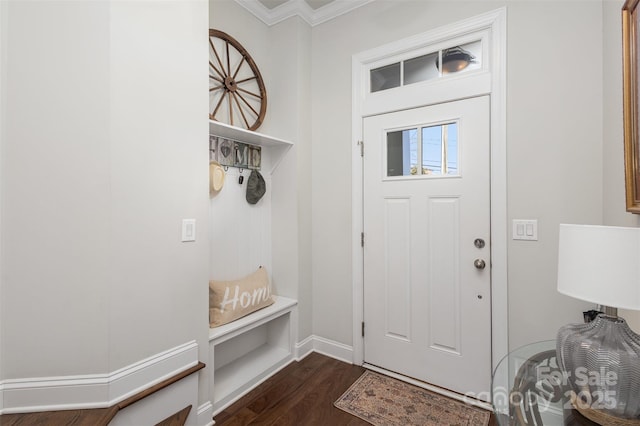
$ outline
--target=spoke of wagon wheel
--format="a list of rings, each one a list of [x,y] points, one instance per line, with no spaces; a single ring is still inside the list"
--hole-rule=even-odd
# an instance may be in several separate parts
[[[211,113],[211,117],[215,118],[218,111],[223,101],[226,94],[226,92],[223,92],[221,97],[218,102],[212,114]]]
[[[237,86],[237,90],[241,91],[245,93],[255,97],[256,98],[261,99],[264,98],[260,95],[253,92],[251,92],[245,89],[238,87]]]
[[[227,77],[224,73],[224,67],[216,49],[213,44],[213,42],[209,38],[210,46],[211,48],[217,61],[220,66],[219,70],[216,66],[215,67],[211,61],[209,61],[210,66],[220,75],[223,80]]]
[[[242,57],[241,61],[237,67],[236,70],[233,75],[233,79],[235,80],[239,71],[246,59],[244,58],[246,57]]]
[[[246,117],[242,107],[237,98],[238,97],[236,93],[233,93],[233,97],[238,107],[238,108],[247,128],[251,127]]]
[[[258,118],[259,114],[253,107],[240,93],[236,92],[236,93],[240,98],[253,112]]]

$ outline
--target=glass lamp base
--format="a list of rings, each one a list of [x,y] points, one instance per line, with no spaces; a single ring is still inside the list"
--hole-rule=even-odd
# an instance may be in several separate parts
[[[609,415],[621,418],[634,419],[640,418],[640,348],[640,336],[631,330],[624,319],[601,314],[593,321],[586,324],[571,324],[561,327],[557,334],[556,347],[558,363],[564,374],[563,378],[569,390],[576,395],[575,404],[582,409],[596,410]]]

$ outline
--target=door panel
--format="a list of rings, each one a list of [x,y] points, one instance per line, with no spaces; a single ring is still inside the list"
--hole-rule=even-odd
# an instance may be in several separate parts
[[[485,96],[364,118],[365,155],[364,160],[364,315],[366,326],[364,359],[367,363],[461,393],[488,391],[490,387],[491,355],[490,267],[477,269],[473,260],[480,259],[490,266],[490,170],[489,97]],[[488,243],[482,249],[473,245],[476,238],[483,238]]]
[[[385,200],[385,250],[386,274],[385,281],[389,282],[392,276],[396,286],[386,288],[386,300],[387,304],[386,311],[386,334],[400,339],[408,340],[410,333],[409,327],[410,323],[411,298],[410,263],[411,252],[410,239],[411,229],[409,217],[410,213],[410,200],[406,198],[393,198]]]
[[[460,285],[458,262],[460,249],[457,236],[459,225],[459,198],[449,197],[432,197],[428,201],[429,224],[439,224],[435,227],[429,227],[426,238],[426,244],[431,248],[428,252],[430,257],[427,262],[429,266],[429,279],[430,287],[429,292],[439,296],[429,298],[429,314],[428,323],[430,327],[430,337],[429,346],[434,349],[460,353],[460,305],[459,301]]]

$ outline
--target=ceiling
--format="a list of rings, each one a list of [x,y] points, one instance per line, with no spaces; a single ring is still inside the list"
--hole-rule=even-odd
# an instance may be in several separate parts
[[[325,22],[370,2],[374,0],[234,0],[244,7],[261,20],[268,25],[273,25],[283,20],[293,16],[299,16],[312,26]]]

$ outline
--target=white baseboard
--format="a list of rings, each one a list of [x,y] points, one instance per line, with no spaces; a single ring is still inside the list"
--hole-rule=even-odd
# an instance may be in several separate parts
[[[302,341],[296,344],[296,360],[300,361],[302,359],[312,352],[316,352],[351,364],[353,363],[353,347],[321,337],[312,335]]]
[[[170,377],[196,365],[198,361],[198,346],[195,341],[191,341],[110,373],[72,376],[28,378],[24,379],[10,379],[0,382],[1,398],[0,414],[96,408],[105,408],[113,405]]]
[[[195,341],[191,341],[110,373],[72,376],[31,378],[0,381],[0,414],[79,409],[102,408],[109,407],[178,373],[196,365],[198,361],[198,346]],[[353,363],[353,348],[338,342],[312,335],[295,345],[295,357],[298,361],[314,351],[348,363]],[[199,407],[197,413],[197,426],[212,426],[213,408],[209,401]]]
[[[191,341],[148,358],[111,373],[109,379],[109,407],[140,392],[187,369],[195,366],[198,362],[198,345],[195,341]]]
[[[314,337],[313,335],[306,338],[302,341],[295,344],[295,357],[296,361],[300,361],[308,355],[314,351]]]
[[[211,402],[207,400],[207,402],[199,406],[197,412],[197,426],[212,426],[216,423],[213,420],[213,407]]]

